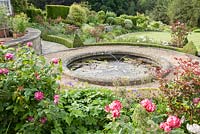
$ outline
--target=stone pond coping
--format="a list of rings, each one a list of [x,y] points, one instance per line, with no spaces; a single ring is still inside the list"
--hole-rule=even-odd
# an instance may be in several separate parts
[[[68,73],[71,73],[66,67],[66,62],[73,57],[77,57],[86,53],[105,52],[113,51],[118,52],[120,51],[121,52],[135,53],[143,55],[146,55],[155,59],[162,59],[163,63],[162,61],[162,67],[164,62],[171,65],[171,68],[177,65],[178,64],[176,60],[174,58],[176,57],[185,59],[189,57],[190,58],[195,59],[200,61],[200,58],[195,56],[184,53],[179,52],[171,50],[166,49],[149,47],[135,46],[125,46],[123,45],[119,46],[91,46],[73,49],[70,49],[54,53],[44,55],[48,61],[51,61],[51,59],[56,57],[61,59],[63,62],[64,72],[63,76],[68,79],[62,79],[62,82],[65,83],[70,81],[73,80],[74,77]],[[158,85],[153,82],[150,84],[148,84],[148,87],[158,87]],[[174,75],[171,74],[173,73],[169,73],[169,75],[167,75],[167,78],[169,78]],[[145,85],[141,85],[139,86],[144,88],[147,86]]]
[[[138,85],[152,82],[153,80],[152,74],[151,76],[150,74],[140,77],[136,78],[131,77],[126,80],[128,80],[127,83],[122,82],[127,79],[125,78],[118,79],[114,78],[105,78],[106,76],[105,77],[97,78],[93,75],[94,76],[89,76],[81,74],[77,74],[72,71],[66,67],[75,61],[83,59],[90,57],[97,56],[106,55],[113,54],[111,55],[119,54],[123,55],[134,56],[143,58],[147,59],[153,63],[153,64],[162,68],[165,70],[167,70],[171,68],[171,64],[169,62],[162,58],[158,57],[154,57],[152,56],[139,53],[130,51],[112,50],[103,50],[105,51],[100,50],[100,51],[95,49],[92,51],[85,51],[85,53],[78,54],[74,53],[74,54],[67,57],[66,58],[64,62],[63,60],[65,71],[65,73],[69,76],[73,78],[88,82],[94,84],[110,86],[113,85],[114,82],[118,82],[119,85]],[[166,73],[165,75],[167,75]]]
[[[20,43],[20,45],[23,44],[28,43],[26,42],[31,42],[33,43],[33,47],[38,55],[42,54],[41,37],[40,39],[41,32],[40,30],[31,28],[27,28],[27,33],[23,36],[16,39],[13,39],[9,41],[5,42],[5,46],[6,45],[9,47],[17,47]]]

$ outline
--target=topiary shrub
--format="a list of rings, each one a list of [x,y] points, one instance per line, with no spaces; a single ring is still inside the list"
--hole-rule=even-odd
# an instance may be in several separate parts
[[[69,11],[69,6],[57,5],[47,5],[46,8],[47,14],[47,18],[56,19],[59,17],[62,17],[63,19],[67,18]]]
[[[75,34],[74,40],[73,43],[73,48],[80,47],[84,46],[84,45],[78,34]]]
[[[77,22],[78,23],[82,24],[87,22],[87,16],[86,9],[85,8],[80,6],[81,5],[75,4],[74,4],[70,6],[69,15],[68,13],[68,18],[66,19],[71,20],[71,21],[75,26]]]
[[[191,42],[187,43],[183,48],[182,51],[186,53],[192,54],[193,55],[197,55],[197,49],[193,42]]]
[[[124,25],[126,29],[131,29],[133,26],[133,24],[131,20],[129,19],[125,19],[124,21]]]
[[[44,16],[41,9],[37,9],[33,7],[30,8],[26,10],[27,17],[28,17],[31,19],[28,21],[32,22],[36,22],[37,20],[38,15],[39,16],[43,18]]]

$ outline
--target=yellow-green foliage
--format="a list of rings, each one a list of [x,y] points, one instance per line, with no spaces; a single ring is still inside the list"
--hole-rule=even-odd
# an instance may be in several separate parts
[[[56,19],[59,17],[62,17],[63,19],[67,18],[69,11],[69,6],[57,5],[47,5],[46,8],[47,14],[47,18]]]
[[[193,55],[197,55],[197,49],[193,42],[191,42],[187,43],[183,48],[182,51],[186,53],[192,54]]]
[[[87,15],[85,7],[81,7],[81,6],[77,4],[72,4],[74,5],[71,5],[69,10],[68,19],[69,19],[75,23],[76,25],[77,22],[82,23],[80,24],[86,23],[87,19]]]

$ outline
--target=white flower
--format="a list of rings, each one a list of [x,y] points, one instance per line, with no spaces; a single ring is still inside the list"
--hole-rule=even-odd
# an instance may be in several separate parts
[[[190,125],[188,123],[186,127],[187,129],[190,133],[199,134],[200,134],[200,126],[198,124],[194,124]]]

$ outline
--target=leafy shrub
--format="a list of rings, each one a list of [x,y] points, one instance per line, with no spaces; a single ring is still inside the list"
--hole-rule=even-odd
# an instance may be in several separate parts
[[[104,111],[104,106],[110,102],[115,99],[115,97],[112,92],[113,91],[103,89],[95,88],[77,88],[75,87],[63,94],[62,103],[65,106],[64,109],[67,113],[68,117],[64,119],[67,121],[65,122],[69,125],[65,125],[64,130],[65,128],[65,133],[69,134],[74,133],[84,133],[82,134],[90,133],[94,133],[99,130],[103,130],[104,125],[109,121],[106,118],[106,114]]]
[[[13,48],[7,49],[3,46],[0,46],[0,70],[4,69],[4,73],[0,75],[0,92],[1,96],[0,101],[0,133],[15,133],[20,132],[29,133],[33,131],[33,129],[35,133],[44,133],[43,126],[42,124],[45,124],[50,119],[48,114],[52,114],[53,111],[46,112],[44,111],[48,106],[56,107],[53,103],[53,97],[56,91],[59,87],[56,81],[62,69],[59,59],[54,59],[54,61],[49,64],[45,61],[44,57],[40,57],[36,55],[31,47],[31,43],[28,43],[25,47],[14,49]],[[25,131],[27,127],[30,131]]]
[[[200,113],[200,106],[199,108],[200,100],[199,98],[200,94],[200,85],[199,80],[200,82],[200,77],[199,73],[200,71],[199,62],[191,59],[190,58],[186,59],[178,58],[174,58],[178,61],[179,65],[174,69],[174,74],[175,76],[173,80],[169,81],[165,79],[160,78],[161,87],[160,88],[164,96],[167,101],[169,108],[168,114],[169,113],[174,113],[174,114],[179,116],[180,117],[184,117],[185,119],[184,124],[188,123],[193,124],[193,123],[200,124],[199,120],[200,116],[199,111]],[[163,71],[158,71],[161,72]]]
[[[97,12],[93,11],[89,11],[88,16],[87,22],[90,23],[97,24],[98,23],[98,19]]]
[[[114,17],[118,16],[113,12],[107,11],[106,14],[106,19],[110,17],[116,18]]]
[[[115,24],[115,18],[113,17],[109,17],[106,19],[106,23],[110,24],[111,25]]]
[[[125,19],[120,17],[116,17],[115,20],[115,24],[118,25],[124,26],[124,21]]]
[[[190,42],[186,44],[183,48],[183,52],[194,55],[197,55],[197,51],[198,52],[196,47],[193,42]]]
[[[18,13],[25,12],[28,6],[27,0],[12,0],[12,3],[11,1],[13,9],[15,13]]]
[[[68,13],[68,18],[66,18],[71,20],[73,24],[76,24],[77,22],[81,24],[88,22],[87,21],[87,16],[85,8],[80,6],[81,5],[75,4],[74,4],[70,6],[69,15]]]
[[[44,16],[41,9],[37,9],[33,7],[29,8],[26,10],[27,17],[29,17],[31,22],[37,22],[37,17],[40,16],[44,19]]]
[[[16,15],[12,18],[11,19],[11,27],[14,33],[24,33],[28,25],[28,20],[29,20],[26,15],[27,14],[22,13],[17,15]]]
[[[130,29],[133,27],[133,24],[131,20],[130,19],[126,19],[125,18],[124,23],[125,28]]]
[[[59,17],[62,17],[63,19],[67,18],[69,11],[70,6],[69,8],[69,6],[57,5],[46,5],[47,17],[48,18],[55,19]]]
[[[98,12],[98,22],[102,24],[105,22],[106,18],[106,13],[102,10]]]
[[[178,21],[174,23],[173,23],[171,27],[171,33],[172,41],[171,41],[173,45],[174,46],[178,47],[182,47],[188,43],[187,37],[189,33],[189,31],[184,23],[182,23]]]

